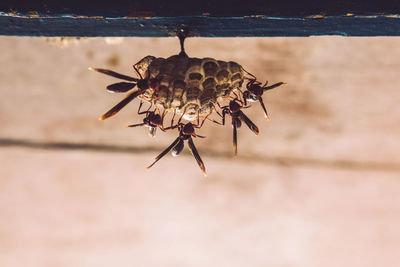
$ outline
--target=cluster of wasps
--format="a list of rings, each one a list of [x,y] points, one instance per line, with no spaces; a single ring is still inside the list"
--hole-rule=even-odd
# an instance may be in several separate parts
[[[206,176],[205,166],[193,142],[193,138],[204,138],[204,136],[198,135],[195,131],[203,126],[206,120],[224,126],[226,116],[230,116],[233,129],[233,144],[235,158],[237,154],[237,132],[243,121],[254,134],[259,135],[259,129],[245,114],[242,110],[249,107],[248,102],[260,102],[266,119],[268,119],[268,114],[262,99],[263,93],[285,83],[279,82],[268,86],[268,82],[262,83],[257,81],[256,77],[248,72],[238,63],[218,60],[211,58],[190,58],[184,51],[184,37],[180,36],[181,53],[167,58],[157,58],[153,56],[147,56],[132,66],[138,76],[137,78],[121,74],[107,69],[95,68],[90,69],[125,81],[115,83],[107,86],[107,90],[113,93],[121,93],[130,92],[121,101],[99,118],[104,120],[114,115],[129,103],[136,98],[141,99],[137,114],[144,116],[143,122],[129,125],[127,127],[134,127],[143,126],[148,127],[150,136],[154,138],[157,128],[164,132],[172,130],[177,130],[179,134],[175,141],[156,157],[154,162],[146,168],[151,167],[171,150],[173,156],[178,156],[183,149],[186,141],[202,172]],[[215,112],[220,117],[220,121],[208,117]],[[168,113],[172,113],[171,121],[166,122],[165,118]],[[150,105],[147,109],[142,110],[144,101]],[[240,89],[246,81],[245,90]]]

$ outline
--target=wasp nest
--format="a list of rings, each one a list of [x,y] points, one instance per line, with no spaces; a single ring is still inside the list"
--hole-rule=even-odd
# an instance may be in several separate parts
[[[181,53],[167,58],[159,58],[152,56],[147,56],[133,66],[138,76],[137,78],[120,74],[110,70],[95,68],[90,69],[126,81],[112,84],[106,87],[109,91],[121,93],[131,91],[124,99],[99,118],[103,120],[115,115],[115,114],[135,98],[139,98],[141,102],[137,113],[144,116],[143,122],[128,127],[145,126],[149,127],[149,135],[154,136],[157,128],[166,131],[175,129],[179,130],[179,136],[168,148],[164,150],[148,168],[152,166],[160,159],[171,150],[174,156],[178,155],[183,149],[185,139],[190,149],[202,171],[206,174],[205,167],[191,137],[203,137],[195,133],[195,129],[201,128],[206,120],[219,124],[224,126],[226,114],[231,117],[233,129],[233,143],[235,156],[237,156],[237,130],[243,122],[256,134],[260,133],[257,127],[240,109],[248,106],[248,102],[260,102],[266,118],[269,118],[262,99],[263,92],[284,84],[280,82],[267,87],[267,82],[263,85],[251,74],[246,71],[240,64],[231,61],[227,62],[210,58],[191,58],[184,52],[182,38],[181,41]],[[164,120],[167,113],[173,113],[170,125],[166,126]],[[220,121],[208,118],[214,112],[221,117]],[[151,107],[144,111],[141,110],[143,102],[148,102]],[[247,81],[244,91],[240,89],[245,81]],[[223,105],[224,101],[229,101],[228,105]]]

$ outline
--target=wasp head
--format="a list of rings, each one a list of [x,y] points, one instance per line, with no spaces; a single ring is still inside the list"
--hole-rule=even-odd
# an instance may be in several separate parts
[[[250,97],[253,99],[255,99],[263,94],[263,89],[261,85],[257,83],[255,83],[248,86],[248,90],[250,93]]]

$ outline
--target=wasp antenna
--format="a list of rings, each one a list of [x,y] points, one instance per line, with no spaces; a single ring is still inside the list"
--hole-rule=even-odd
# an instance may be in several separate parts
[[[265,91],[273,89],[280,86],[287,83],[282,82],[279,82],[277,83],[276,83],[272,85],[265,87],[263,87],[263,91],[265,92]]]
[[[140,124],[135,124],[125,126],[128,128],[136,127],[145,125],[147,123],[138,123]]]
[[[95,71],[100,73],[114,77],[119,79],[136,82],[138,81],[138,79],[122,74],[115,72],[111,70],[98,68],[90,67],[89,66],[89,70]]]

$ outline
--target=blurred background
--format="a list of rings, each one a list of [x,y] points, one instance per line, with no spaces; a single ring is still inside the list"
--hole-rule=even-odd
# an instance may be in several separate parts
[[[177,38],[124,38],[60,39],[0,37],[0,260],[0,266],[266,266],[270,267],[323,266],[400,266],[400,195],[400,89],[400,38],[367,38],[321,37],[299,38],[189,38],[186,42],[186,52],[193,57],[210,57],[239,63],[261,81],[288,83],[263,95],[271,119],[266,122],[258,102],[244,112],[260,127],[260,135],[256,136],[244,126],[239,132],[239,158],[233,158],[231,126],[206,123],[198,133],[208,138],[194,140],[207,169],[208,177],[204,178],[191,154],[186,153],[174,159],[169,153],[150,170],[144,168],[177,137],[175,132],[160,133],[153,139],[149,138],[145,128],[125,129],[126,125],[143,121],[136,113],[138,100],[129,105],[114,117],[100,122],[98,117],[122,99],[122,95],[106,93],[105,86],[119,80],[87,70],[90,66],[110,69],[133,76],[132,65],[147,55],[167,57],[180,51]]]

